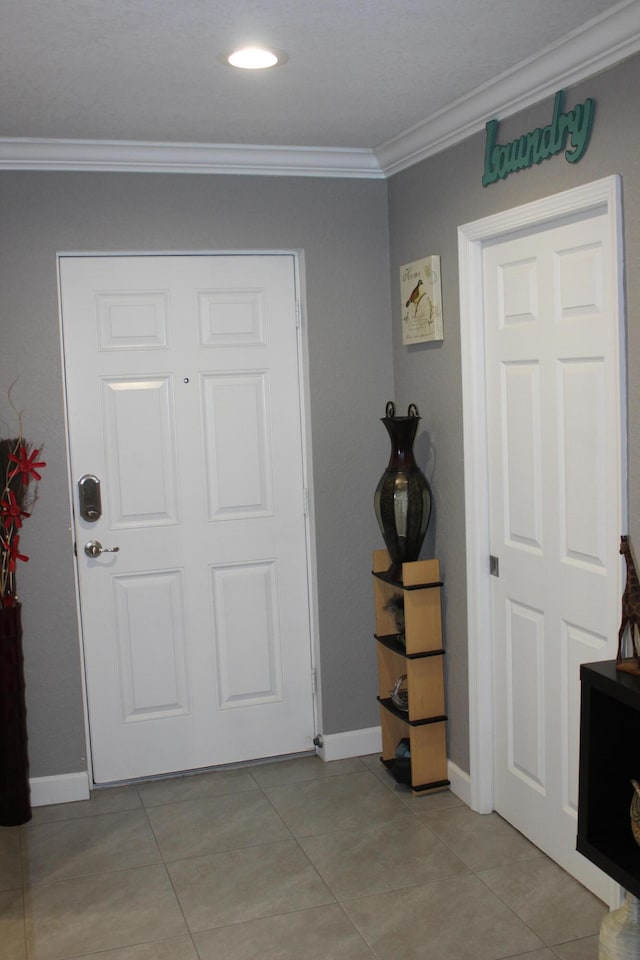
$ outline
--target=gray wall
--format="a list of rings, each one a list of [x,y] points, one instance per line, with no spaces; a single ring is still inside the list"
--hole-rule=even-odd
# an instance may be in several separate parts
[[[640,357],[640,281],[637,268],[640,257],[640,97],[640,57],[635,57],[566,91],[565,109],[592,96],[596,101],[596,113],[590,146],[579,164],[569,165],[561,154],[484,189],[481,184],[484,162],[484,132],[389,179],[389,204],[392,305],[396,399],[401,408],[411,401],[418,403],[423,419],[417,445],[432,481],[435,500],[435,522],[425,548],[441,558],[444,583],[447,704],[449,719],[449,755],[464,771],[469,769],[464,494],[457,226],[614,173],[622,175],[626,272],[628,377],[629,533],[640,547],[640,376],[635,369],[635,358]],[[430,254],[440,254],[443,290],[444,343],[402,347],[399,302],[399,266]],[[500,124],[499,142],[505,143],[551,120],[553,101],[552,97]]]
[[[28,437],[45,444],[47,467],[34,516],[26,523],[21,543],[31,560],[18,571],[24,608],[26,674],[32,777],[84,770],[84,737],[65,446],[55,264],[57,251],[215,250],[298,249],[304,252],[308,314],[310,412],[312,431],[324,733],[334,733],[378,724],[369,552],[381,544],[371,505],[372,490],[388,458],[388,441],[378,420],[391,397],[399,408],[416,401],[423,418],[416,444],[417,459],[433,483],[435,514],[423,552],[442,559],[450,758],[468,771],[468,720],[464,500],[457,246],[457,225],[614,173],[623,175],[628,357],[629,533],[640,544],[640,380],[633,360],[640,355],[640,280],[635,266],[640,257],[640,101],[640,57],[636,57],[567,91],[567,106],[594,96],[598,106],[587,156],[573,167],[560,156],[482,189],[484,133],[383,182],[276,178],[15,172],[0,173],[0,432],[12,432],[16,424],[6,400],[7,389],[16,376],[15,401],[24,411]],[[441,254],[445,335],[443,344],[401,346],[399,308],[399,265],[432,253]],[[549,121],[551,98],[500,124],[501,143]]]
[[[293,249],[303,251],[307,293],[310,412],[312,437],[324,730],[325,734],[377,725],[370,553],[380,542],[372,505],[373,489],[389,455],[379,418],[393,393],[388,258],[387,185],[381,181],[291,178],[79,173],[7,172],[0,174],[0,435],[14,434],[15,420],[5,397],[15,377],[14,402],[24,410],[26,435],[36,443],[43,442],[47,466],[34,515],[25,525],[21,545],[31,560],[20,568],[18,584],[24,607],[23,614],[31,776],[42,777],[85,770],[85,745],[65,441],[56,278],[57,251],[252,250]]]

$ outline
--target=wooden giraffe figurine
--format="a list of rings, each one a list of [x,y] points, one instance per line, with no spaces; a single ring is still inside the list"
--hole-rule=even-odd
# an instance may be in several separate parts
[[[627,574],[625,587],[622,599],[622,618],[618,638],[617,667],[622,670],[635,673],[640,673],[639,656],[636,640],[636,632],[640,632],[640,584],[627,535],[621,536],[620,553],[625,556]],[[628,626],[634,654],[634,658],[624,658],[623,653],[623,639]]]

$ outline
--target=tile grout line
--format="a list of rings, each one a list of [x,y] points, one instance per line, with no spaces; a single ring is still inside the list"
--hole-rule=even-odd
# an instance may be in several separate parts
[[[554,948],[556,947],[589,939],[593,935],[573,937],[569,939],[553,943],[549,942],[539,933],[532,927],[530,923],[521,916],[514,907],[509,904],[500,894],[489,885],[480,874],[488,871],[480,870],[474,874],[482,884],[517,918],[519,922],[526,926],[530,931],[542,943],[542,948],[537,948],[550,950],[554,955],[558,956]],[[511,867],[520,863],[531,862],[532,858],[528,858],[512,862]]]
[[[148,809],[139,790],[136,786],[137,793],[148,824],[155,842],[161,860],[161,864],[163,868],[184,923],[185,929],[188,935],[196,957],[200,959],[200,954],[194,939],[193,933],[190,927],[181,901],[177,891],[166,860],[159,841],[148,813]],[[155,941],[145,941],[152,944]]]
[[[296,836],[280,814],[275,805],[262,787],[258,782],[258,785],[264,797],[270,805],[282,823],[289,833],[297,848],[302,854],[307,862],[331,897],[333,897],[334,903],[340,903],[334,893],[319,872],[300,843],[298,837]],[[301,782],[309,782],[307,781],[298,781]]]

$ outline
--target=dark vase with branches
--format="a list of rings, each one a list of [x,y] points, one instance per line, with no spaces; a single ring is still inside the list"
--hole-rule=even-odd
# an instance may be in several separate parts
[[[39,469],[47,464],[38,460],[39,451],[33,449],[21,436],[11,439],[0,439],[0,825],[11,826],[27,822],[31,817],[24,669],[23,663],[21,605],[16,588],[16,567],[18,561],[25,562],[29,558],[20,552],[20,536],[23,520],[30,516],[30,510],[36,498],[36,492],[31,482],[40,480]]]

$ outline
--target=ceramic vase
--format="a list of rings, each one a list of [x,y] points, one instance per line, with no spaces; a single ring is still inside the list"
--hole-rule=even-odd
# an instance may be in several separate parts
[[[606,915],[603,920],[600,929],[598,955],[599,960],[640,960],[640,900],[626,891],[623,907]]]
[[[386,575],[390,580],[402,582],[402,563],[417,560],[427,531],[431,512],[432,498],[429,483],[415,461],[413,446],[420,418],[416,404],[409,405],[407,416],[395,416],[394,404],[390,402],[386,408],[386,416],[382,419],[391,441],[391,454],[389,462],[377,486],[374,497],[374,508],[386,547],[392,561]]]

